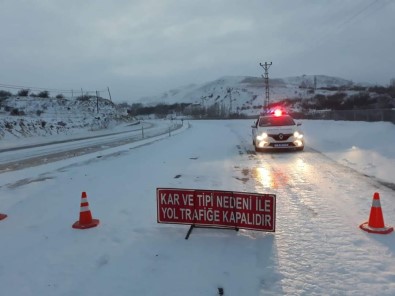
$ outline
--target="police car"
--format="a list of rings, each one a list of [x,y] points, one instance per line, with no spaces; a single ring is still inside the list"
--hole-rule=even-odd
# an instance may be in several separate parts
[[[304,148],[304,136],[300,127],[302,123],[296,123],[292,117],[283,110],[279,109],[275,109],[262,114],[259,117],[252,127],[252,141],[256,151],[283,150],[297,150],[302,151]]]

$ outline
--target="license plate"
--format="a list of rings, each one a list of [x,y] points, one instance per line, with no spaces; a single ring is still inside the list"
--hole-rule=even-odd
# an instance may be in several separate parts
[[[287,147],[290,145],[286,143],[282,143],[280,144],[274,144],[274,147]]]

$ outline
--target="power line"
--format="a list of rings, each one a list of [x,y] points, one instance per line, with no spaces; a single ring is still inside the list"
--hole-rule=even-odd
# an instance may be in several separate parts
[[[365,18],[367,18],[374,14],[386,6],[391,3],[392,4],[394,3],[393,0],[388,0],[386,1],[381,1],[379,6],[376,6],[376,9],[372,10],[371,11],[371,12],[365,15]]]
[[[365,14],[365,17],[370,16],[374,13],[381,9],[392,1],[386,2],[378,0],[373,0],[375,1],[371,2],[359,9],[356,8],[352,10],[356,12],[350,16],[344,20],[337,24],[337,26],[333,27],[328,31],[317,38],[312,42],[312,47],[317,47],[321,45],[327,41],[330,37],[336,34],[341,32],[346,27],[352,23],[355,23],[359,19],[361,15]]]
[[[359,10],[355,13],[349,18],[347,19],[339,25],[334,29],[341,29],[345,26],[350,23],[355,19],[359,17],[361,15],[366,11],[373,7],[377,3],[379,3],[379,0],[376,0],[370,3],[366,6]]]
[[[24,89],[28,89],[32,91],[47,91],[51,92],[70,93],[79,92],[79,91],[71,89],[66,90],[64,89],[55,89],[39,87],[25,86],[9,84],[0,83],[0,87],[4,88],[20,90]],[[96,90],[88,90],[90,91],[86,91],[83,93],[96,93]],[[106,89],[102,89],[104,90],[99,90],[99,92],[103,92],[108,90]]]

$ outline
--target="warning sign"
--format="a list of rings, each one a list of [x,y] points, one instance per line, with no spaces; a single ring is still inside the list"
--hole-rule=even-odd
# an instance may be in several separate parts
[[[165,223],[188,224],[200,226],[239,228],[268,231],[275,231],[276,196],[272,194],[262,194],[226,191],[200,190],[183,189],[161,188],[157,188],[157,217],[158,223]]]

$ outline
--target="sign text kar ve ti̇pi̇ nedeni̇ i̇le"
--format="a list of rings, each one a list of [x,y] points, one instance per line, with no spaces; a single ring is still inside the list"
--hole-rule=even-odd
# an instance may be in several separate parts
[[[209,190],[177,189],[169,188],[157,188],[157,215],[158,223],[165,223],[188,224],[201,226],[240,228],[275,232],[275,216],[276,196],[273,194],[260,194],[252,193]]]

